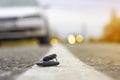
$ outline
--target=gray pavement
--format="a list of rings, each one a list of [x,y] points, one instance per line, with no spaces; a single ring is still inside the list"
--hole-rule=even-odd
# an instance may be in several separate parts
[[[60,63],[58,66],[44,67],[42,67],[35,65],[31,68],[26,71],[15,79],[18,80],[115,80],[111,78],[112,77],[107,76],[104,74],[96,70],[92,67],[87,65],[74,56],[66,47],[61,44],[58,44],[56,45],[49,49],[51,50],[45,55],[49,55],[55,53],[57,54],[57,58]]]
[[[120,49],[120,45],[114,44],[78,44],[74,45],[66,45],[69,50],[77,57],[82,61],[100,71],[106,75],[107,75],[115,79],[116,80],[120,80]],[[0,80],[13,80],[14,77],[18,77],[16,76],[23,72],[30,68],[31,68],[32,65],[38,61],[41,57],[47,53],[50,47],[51,46],[30,46],[28,47],[23,47],[5,48],[0,48]]]
[[[77,44],[75,45],[67,45],[67,46],[72,53],[74,53],[74,55],[80,59],[80,60],[93,67],[97,70],[98,70],[111,77],[115,79],[116,80],[120,80],[120,45],[118,44]]]
[[[51,46],[32,46],[26,47],[22,46],[24,47],[20,47],[4,48],[0,48],[0,80],[13,80],[14,77],[16,77],[21,73],[27,70],[28,69],[35,63],[44,55],[47,53],[50,47]]]

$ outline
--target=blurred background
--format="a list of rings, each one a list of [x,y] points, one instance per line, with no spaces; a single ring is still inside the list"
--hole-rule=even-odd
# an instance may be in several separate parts
[[[120,11],[119,4],[119,0],[100,0],[102,1],[96,0],[76,0],[62,0],[58,1],[54,0],[40,0],[41,4],[46,5],[47,3],[48,9],[46,10],[47,12],[50,24],[50,28],[52,29],[53,33],[56,33],[60,38],[65,39],[71,34],[75,36],[80,35],[84,37],[85,41],[96,42],[118,42],[119,44],[119,21]]]
[[[62,44],[67,47],[69,51],[73,53],[78,59],[89,65],[93,67],[97,70],[102,72],[116,80],[120,80],[120,4],[119,6],[120,1],[118,0],[0,0],[0,80],[14,80],[12,79],[28,69],[33,65],[48,52],[50,48],[58,43]]]

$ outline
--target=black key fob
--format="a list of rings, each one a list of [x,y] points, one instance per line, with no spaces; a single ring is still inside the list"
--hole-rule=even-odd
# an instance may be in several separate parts
[[[56,66],[60,64],[59,62],[55,61],[44,61],[46,62],[36,63],[38,66],[45,67]]]
[[[43,61],[49,61],[54,59],[58,56],[55,54],[50,54],[52,55],[45,56],[43,59]]]

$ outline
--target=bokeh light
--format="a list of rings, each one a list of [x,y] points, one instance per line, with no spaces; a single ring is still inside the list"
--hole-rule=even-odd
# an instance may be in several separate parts
[[[82,35],[77,35],[76,37],[76,41],[79,43],[83,42],[84,39]]]
[[[68,43],[71,44],[75,44],[76,42],[75,36],[73,35],[69,35],[68,38]]]
[[[52,38],[50,42],[51,45],[56,45],[58,42],[59,41],[55,38]]]

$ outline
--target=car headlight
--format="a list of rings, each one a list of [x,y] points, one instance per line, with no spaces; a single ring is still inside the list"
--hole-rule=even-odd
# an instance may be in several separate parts
[[[16,24],[22,27],[23,25],[23,27],[26,26],[41,26],[39,25],[43,26],[44,24],[44,19],[42,18],[38,15],[33,15],[35,16],[28,16],[18,19],[17,23]]]
[[[32,20],[41,19],[43,18],[39,15],[32,15],[30,16],[26,16],[20,19],[28,20]]]
[[[24,16],[23,18],[40,18],[42,16],[38,15],[32,15],[28,16]]]

